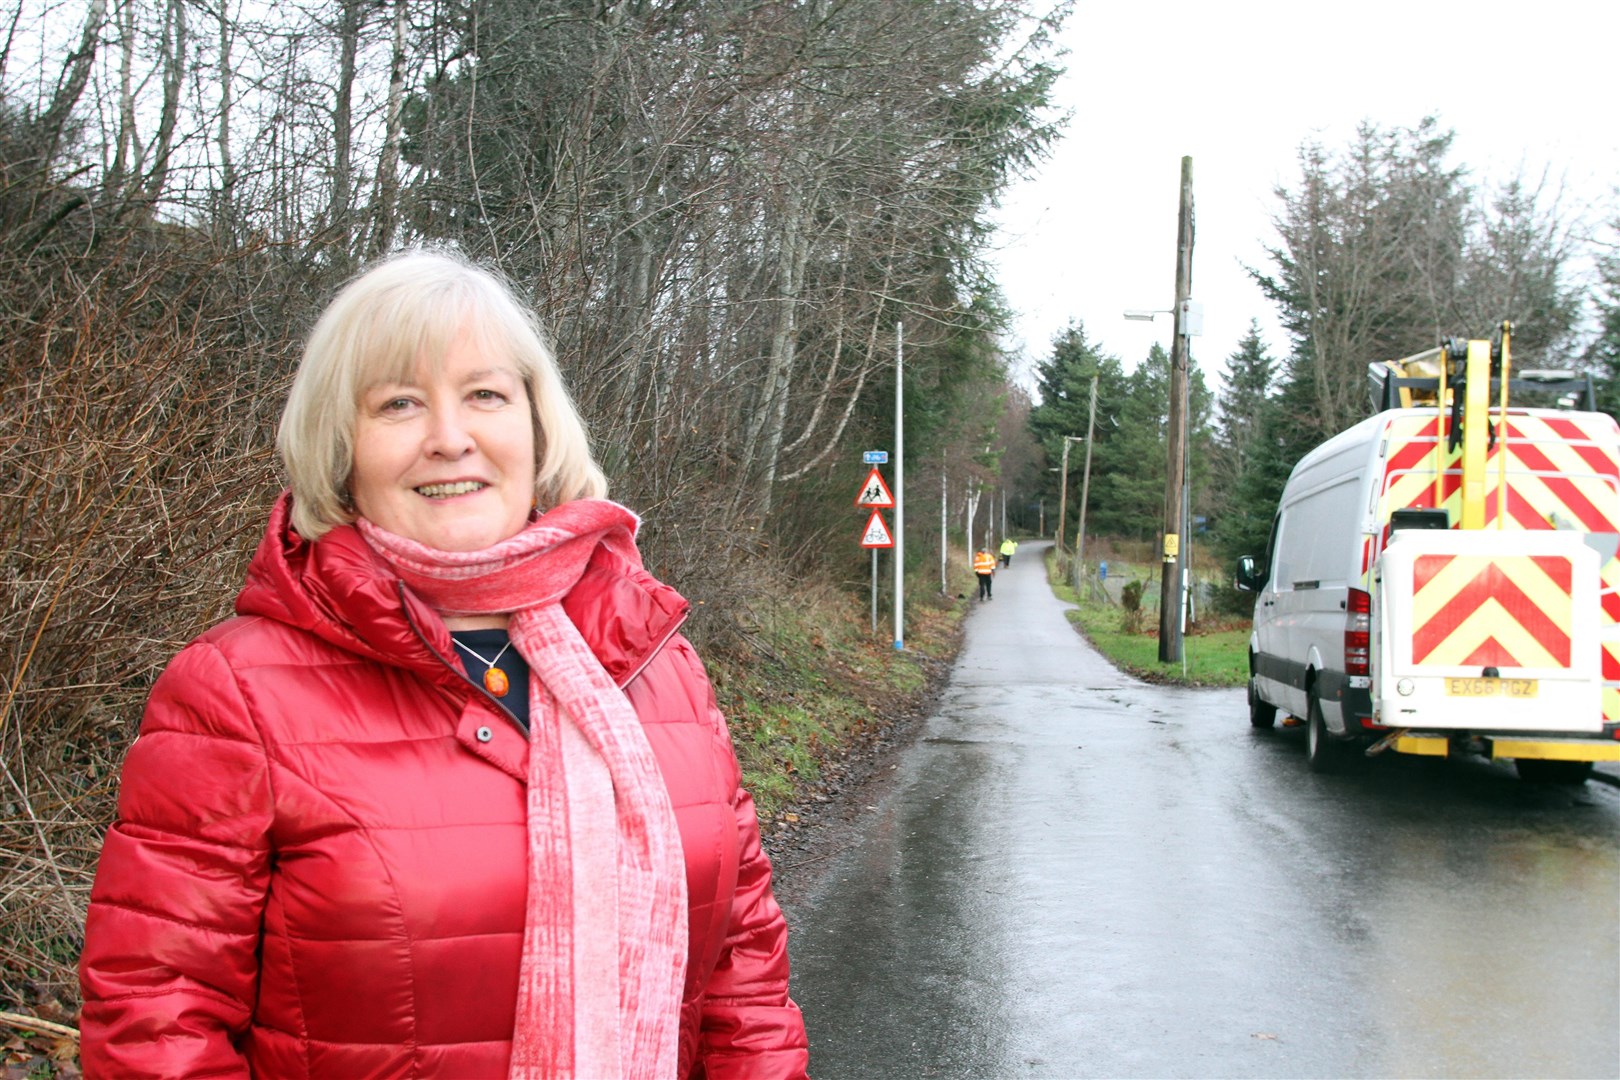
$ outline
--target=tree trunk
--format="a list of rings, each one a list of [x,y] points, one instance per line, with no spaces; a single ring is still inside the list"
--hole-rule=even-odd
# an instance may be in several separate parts
[[[234,94],[233,82],[234,76],[232,53],[234,38],[234,28],[231,17],[229,0],[221,0],[217,13],[218,33],[218,62],[217,66],[220,100],[216,140],[220,168],[221,182],[216,201],[216,218],[225,234],[234,237],[236,233],[235,208],[235,188],[237,182],[231,148],[231,117]]]
[[[114,198],[121,201],[125,194],[128,176],[139,169],[138,163],[132,163],[134,148],[138,146],[133,85],[134,80],[135,6],[133,0],[126,0],[119,15],[120,23],[121,49],[119,76],[119,125],[115,142],[115,155],[107,185]]]
[[[352,152],[353,129],[352,110],[359,35],[362,21],[360,0],[342,0],[339,28],[339,73],[334,95],[333,116],[334,139],[330,202],[327,215],[328,227],[335,230],[336,248],[347,255],[351,252]]]
[[[750,425],[745,475],[749,476],[762,513],[770,510],[774,484],[776,480],[798,343],[798,319],[804,272],[808,257],[807,223],[804,219],[809,212],[808,200],[802,192],[794,191],[787,207],[778,262],[778,301],[776,325],[772,337],[766,376],[759,398],[759,407]]]
[[[185,0],[170,0],[163,33],[163,100],[153,152],[153,165],[144,185],[144,197],[150,204],[160,197],[167,180],[175,131],[180,107],[180,93],[184,78],[186,65],[187,33]]]
[[[12,48],[15,42],[19,25],[23,15],[23,6],[19,2],[14,9],[12,19],[7,29],[5,43],[0,49],[0,81],[3,81],[9,68],[9,64]]]
[[[38,129],[45,137],[46,146],[45,165],[53,160],[67,121],[78,102],[89,80],[107,12],[107,0],[91,0],[78,47],[65,61],[63,75],[50,105],[38,122]]]
[[[981,498],[981,483],[975,478],[970,478],[967,483],[965,506],[966,510],[965,532],[966,538],[966,560],[968,565],[972,567],[975,551],[974,534],[977,509]]]
[[[373,205],[371,255],[376,258],[391,249],[395,235],[399,184],[398,170],[403,130],[403,107],[405,95],[407,0],[395,0],[393,40],[384,142],[377,172],[376,195]]]

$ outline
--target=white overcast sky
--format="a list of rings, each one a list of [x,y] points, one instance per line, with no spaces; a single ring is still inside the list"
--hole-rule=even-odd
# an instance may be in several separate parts
[[[1276,358],[1288,349],[1274,312],[1242,267],[1264,265],[1277,184],[1296,186],[1299,143],[1315,136],[1331,151],[1347,144],[1360,120],[1409,128],[1430,114],[1456,133],[1452,162],[1468,167],[1476,181],[1500,181],[1523,167],[1532,181],[1546,171],[1564,190],[1565,211],[1600,222],[1620,207],[1620,3],[1615,0],[1484,0],[1364,0],[1329,5],[1308,0],[1153,1],[1079,0],[1060,40],[1069,50],[1056,100],[1074,115],[1061,142],[1035,175],[1016,184],[1002,200],[1000,246],[993,257],[1005,297],[1017,315],[1008,343],[1024,380],[1071,318],[1083,321],[1089,337],[1133,368],[1156,340],[1168,347],[1172,329],[1167,315],[1150,324],[1123,320],[1126,308],[1169,308],[1173,303],[1180,159],[1192,156],[1196,228],[1192,295],[1205,306],[1204,337],[1193,339],[1193,355],[1212,387],[1253,317]]]

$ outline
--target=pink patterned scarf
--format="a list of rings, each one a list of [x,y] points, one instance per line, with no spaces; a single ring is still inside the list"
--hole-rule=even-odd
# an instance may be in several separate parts
[[[510,1076],[516,1078],[609,1077],[670,1079],[677,1072],[680,1002],[687,958],[687,904],[684,856],[669,794],[643,728],[628,700],[593,655],[560,604],[600,546],[641,565],[633,540],[638,521],[628,510],[605,500],[574,500],[548,512],[514,536],[480,552],[447,553],[389,533],[363,519],[357,524],[369,544],[412,589],[446,617],[511,612],[511,641],[531,669],[530,738],[527,796],[529,883]]]

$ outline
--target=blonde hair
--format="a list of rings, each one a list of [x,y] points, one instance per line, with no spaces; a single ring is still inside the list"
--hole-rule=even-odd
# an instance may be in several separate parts
[[[438,364],[464,327],[476,334],[480,348],[513,361],[528,392],[535,426],[537,506],[549,507],[580,497],[602,497],[606,492],[605,476],[592,458],[584,425],[564,386],[553,355],[535,316],[517,300],[511,287],[498,273],[451,251],[415,249],[386,258],[350,280],[323,312],[309,336],[280,421],[276,442],[293,490],[292,525],[311,541],[356,517],[347,490],[353,463],[353,437],[360,395],[378,382],[409,380],[420,362]]]

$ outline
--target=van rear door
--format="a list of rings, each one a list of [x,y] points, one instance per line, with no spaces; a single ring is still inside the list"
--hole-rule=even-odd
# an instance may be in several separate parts
[[[1458,530],[1426,531],[1401,530],[1395,533],[1375,568],[1376,697],[1381,724],[1402,728],[1525,731],[1600,732],[1603,724],[1599,605],[1593,601],[1601,589],[1599,555],[1581,533],[1565,531]]]

